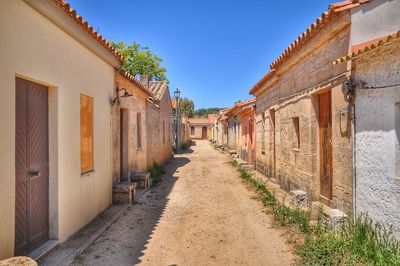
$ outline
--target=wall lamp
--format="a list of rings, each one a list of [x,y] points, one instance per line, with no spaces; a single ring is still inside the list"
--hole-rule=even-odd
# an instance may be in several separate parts
[[[115,98],[111,100],[111,104],[113,105],[118,104],[120,104],[120,99],[122,98],[126,98],[134,95],[128,93],[127,89],[123,88],[120,88],[116,87],[116,96]],[[120,96],[121,92],[123,92],[122,96],[121,94]]]

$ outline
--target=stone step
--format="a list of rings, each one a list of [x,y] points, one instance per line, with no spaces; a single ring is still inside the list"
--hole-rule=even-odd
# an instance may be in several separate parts
[[[229,154],[233,155],[238,153],[237,152],[236,150],[229,150],[229,152],[228,150]]]
[[[138,188],[148,188],[149,186],[150,173],[148,172],[137,172],[132,174],[131,175],[131,180],[132,182],[136,182],[138,186]]]
[[[335,209],[328,206],[318,201],[314,201],[311,205],[311,220],[318,220],[319,216],[325,222],[334,227],[335,227],[346,219],[347,215],[343,212],[338,209]]]
[[[113,204],[134,204],[136,192],[137,184],[136,182],[118,182],[120,183],[115,183],[113,186]]]

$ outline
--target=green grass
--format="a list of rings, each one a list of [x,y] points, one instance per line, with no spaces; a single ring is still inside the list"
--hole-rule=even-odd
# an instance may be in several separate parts
[[[254,178],[247,170],[240,168],[234,159],[229,163],[237,168],[241,178],[257,192],[264,205],[271,208],[276,222],[282,226],[295,226],[296,234],[305,241],[296,244],[296,252],[301,258],[301,265],[400,265],[400,242],[394,238],[393,234],[382,226],[374,222],[365,214],[358,214],[354,222],[349,216],[340,224],[334,228],[322,221],[322,207],[319,211],[318,220],[316,225],[311,225],[310,222],[311,213],[298,208],[291,208],[279,203],[271,192],[266,187],[263,181]]]
[[[164,166],[156,163],[154,163],[152,167],[149,169],[150,175],[151,179],[152,177],[153,185],[155,185],[161,181],[161,178],[164,173],[165,175],[165,171]]]

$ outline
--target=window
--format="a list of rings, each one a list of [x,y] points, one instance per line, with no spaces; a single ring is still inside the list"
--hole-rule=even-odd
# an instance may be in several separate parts
[[[80,137],[81,161],[81,173],[86,173],[94,170],[94,162],[93,139],[93,98],[82,94],[80,96]]]
[[[165,144],[165,123],[163,120],[163,144]]]
[[[191,126],[191,135],[194,135],[195,133],[195,127],[193,126]]]
[[[169,144],[171,141],[171,123],[169,123],[168,139]]]
[[[297,149],[301,148],[300,147],[300,139],[299,122],[299,117],[293,117],[292,120],[293,127],[292,132],[293,132],[292,137],[292,148]]]
[[[142,135],[141,137],[142,133],[142,128],[141,115],[139,112],[137,115],[137,149],[143,148],[142,147]]]

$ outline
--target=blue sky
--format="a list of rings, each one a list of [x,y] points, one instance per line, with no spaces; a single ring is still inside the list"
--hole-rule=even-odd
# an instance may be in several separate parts
[[[269,64],[279,56],[283,50],[319,16],[327,9],[329,4],[338,1],[318,0],[291,0],[281,1],[259,0],[122,0],[68,0],[72,7],[106,38],[129,43],[134,41],[148,47],[164,60],[163,64],[167,69],[171,93],[177,86],[182,92],[182,96],[191,98],[195,104],[195,108],[226,107],[237,101],[251,98],[247,91],[269,70]]]

